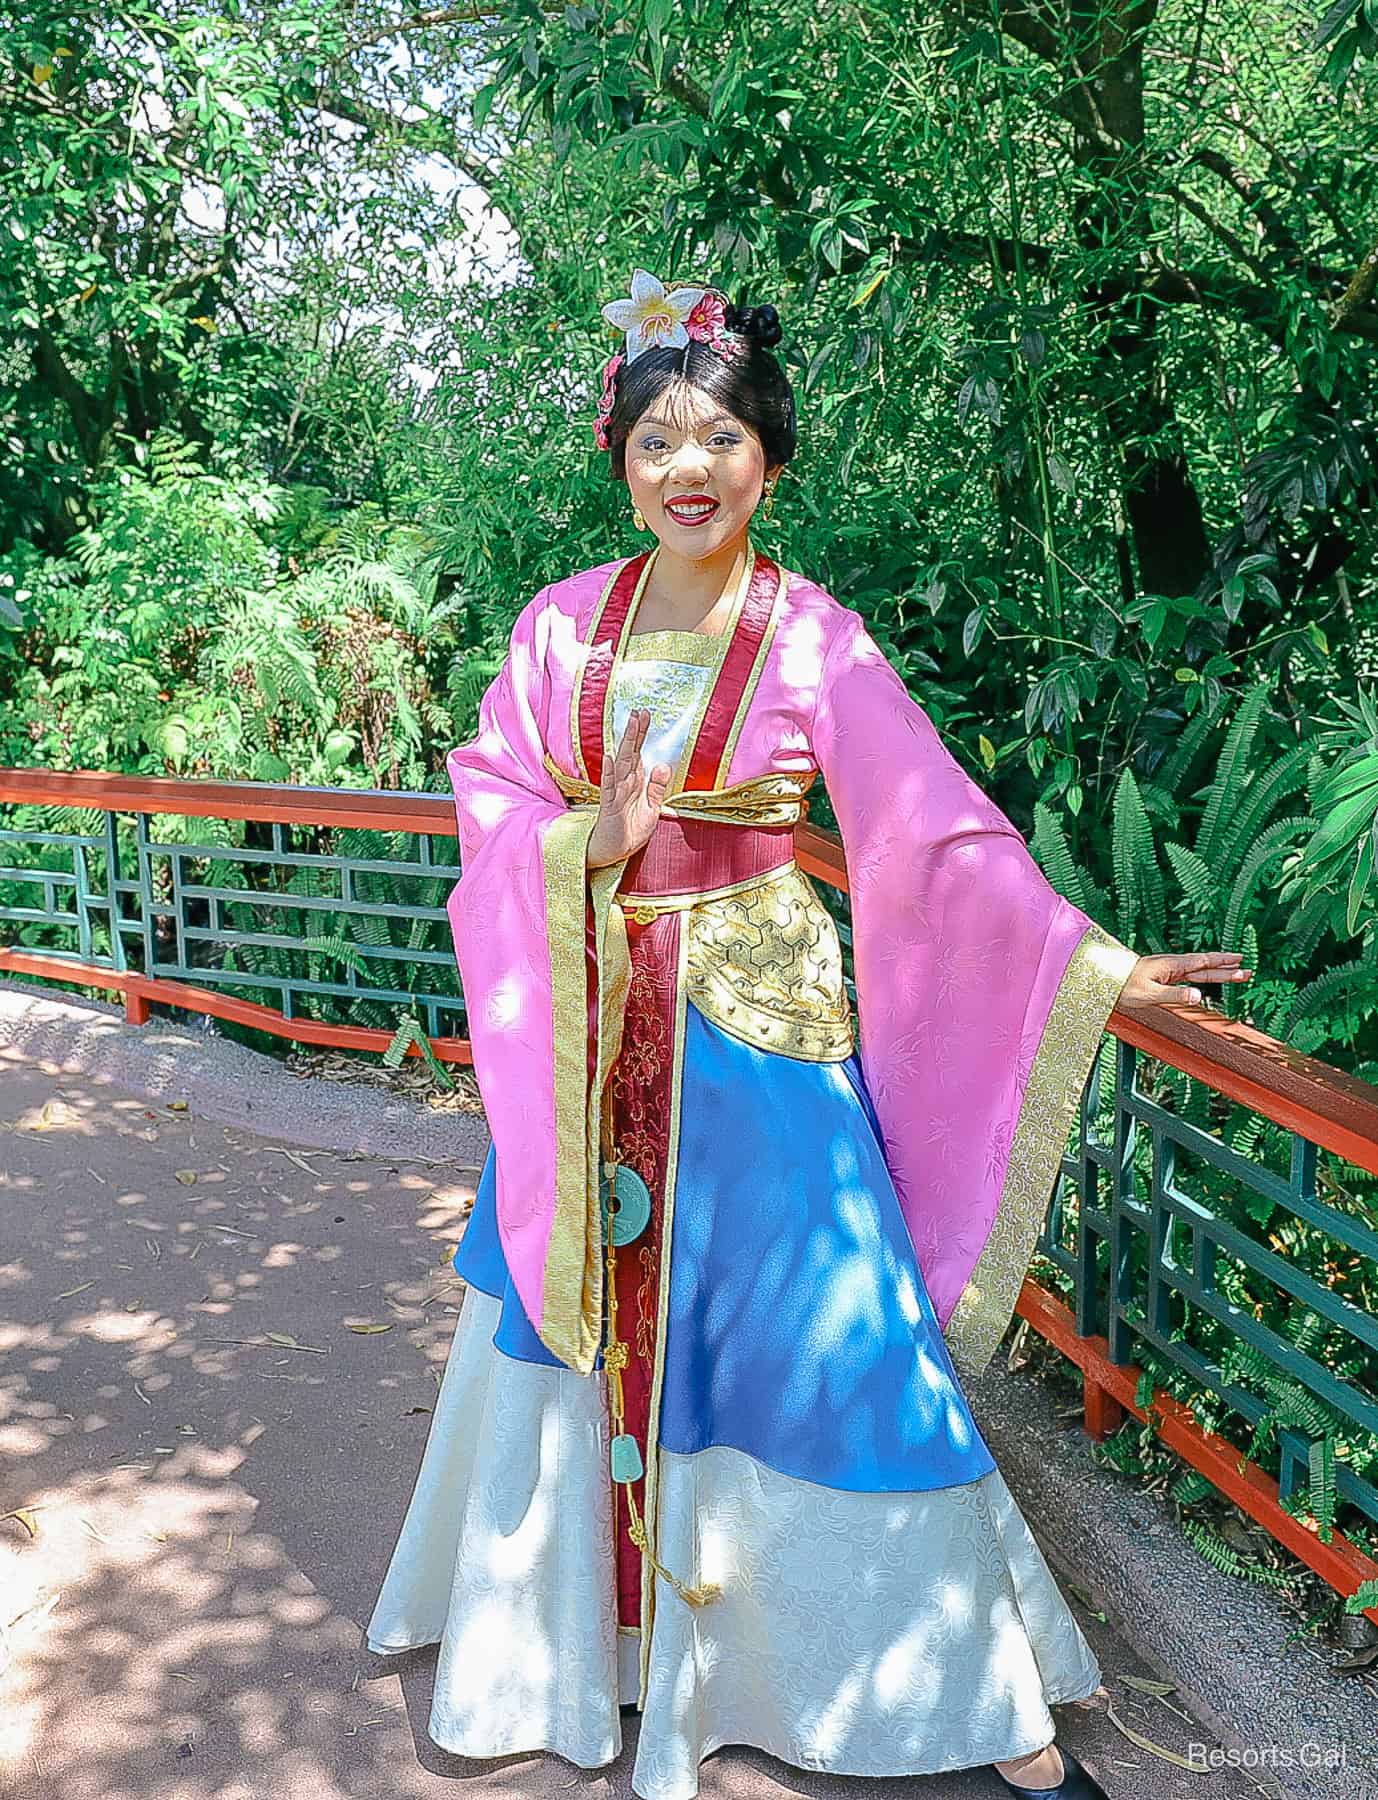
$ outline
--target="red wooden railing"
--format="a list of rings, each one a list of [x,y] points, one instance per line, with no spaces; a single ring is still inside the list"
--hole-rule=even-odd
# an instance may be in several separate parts
[[[1378,1088],[1201,1005],[1117,1006],[1107,1024],[1112,1035],[1371,1173],[1378,1174]],[[1025,1281],[1016,1311],[1082,1371],[1085,1431],[1101,1440],[1118,1426],[1127,1412],[1143,1420],[1152,1417],[1164,1442],[1344,1596],[1378,1575],[1378,1564],[1337,1530],[1328,1543],[1279,1504],[1278,1483],[1225,1440],[1203,1429],[1186,1406],[1160,1388],[1144,1410],[1135,1401],[1141,1370],[1111,1362],[1105,1337],[1078,1335],[1070,1309],[1030,1279]],[[342,826],[454,836],[454,808],[448,796],[283,787],[267,784],[139,778],[103,773],[0,769],[0,802],[76,806],[98,810],[277,822],[301,827]],[[143,1024],[155,1002],[221,1017],[301,1042],[381,1052],[391,1040],[387,1031],[282,1016],[272,1009],[186,984],[59,959],[26,950],[0,948],[0,969],[123,992],[128,1020]],[[806,823],[796,829],[796,858],[805,872],[846,891],[848,878],[838,836]],[[471,1062],[468,1043],[460,1039],[439,1039],[436,1054],[452,1062]],[[1378,1624],[1378,1607],[1366,1614]]]

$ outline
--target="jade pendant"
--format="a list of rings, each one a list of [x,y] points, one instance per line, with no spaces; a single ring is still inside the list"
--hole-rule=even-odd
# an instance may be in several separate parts
[[[644,1231],[650,1220],[652,1209],[651,1195],[644,1180],[628,1165],[620,1164],[616,1166],[616,1209],[612,1216],[611,1234],[613,1244],[619,1247],[635,1240]],[[604,1163],[600,1177],[600,1198],[605,1236],[609,1229],[609,1207],[610,1187],[608,1165]]]
[[[611,1443],[611,1472],[613,1480],[620,1483],[632,1483],[641,1478],[644,1471],[639,1447],[634,1437],[625,1433],[614,1436]]]

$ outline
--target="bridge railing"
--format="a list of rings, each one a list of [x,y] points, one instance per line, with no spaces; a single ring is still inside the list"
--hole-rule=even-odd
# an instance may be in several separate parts
[[[1185,1504],[1217,1488],[1344,1596],[1362,1593],[1378,1623],[1378,1467],[1378,1203],[1378,1089],[1211,1008],[1116,1008],[1087,1084],[1039,1245],[1041,1278],[1025,1280],[1018,1313],[1081,1371],[1085,1429],[1104,1440],[1133,1414],[1198,1474],[1178,1490]],[[131,1023],[144,1023],[158,1002],[306,1043],[381,1052],[406,1014],[417,1020],[441,1061],[472,1061],[444,901],[459,873],[449,795],[0,769],[0,971],[119,993]],[[846,945],[846,866],[837,836],[804,823],[795,836],[799,865],[830,888]],[[1202,1539],[1201,1548],[1224,1568],[1233,1552]]]

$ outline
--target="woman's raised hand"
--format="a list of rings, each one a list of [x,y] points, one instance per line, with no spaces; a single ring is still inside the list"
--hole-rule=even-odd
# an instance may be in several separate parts
[[[641,752],[650,722],[650,709],[641,708],[632,710],[614,755],[603,759],[598,816],[589,840],[586,861],[587,867],[594,868],[622,860],[642,847],[655,829],[672,773],[670,765],[659,761],[649,772],[644,771]]]

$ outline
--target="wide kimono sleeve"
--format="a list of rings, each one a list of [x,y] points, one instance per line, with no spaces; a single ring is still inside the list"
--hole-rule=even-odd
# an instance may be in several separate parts
[[[856,613],[850,612],[827,649],[813,718],[812,747],[840,826],[850,893],[861,1061],[896,1191],[946,1343],[959,1369],[971,1376],[987,1364],[1013,1314],[1096,1048],[1137,955],[1051,887],[1013,823],[961,768]]]
[[[585,1374],[594,1368],[601,1335],[603,1280],[598,1182],[599,1120],[594,1101],[617,1046],[599,1043],[598,1019],[620,1019],[616,992],[597,989],[624,979],[625,923],[609,902],[624,863],[587,871],[586,852],[598,805],[570,805],[544,765],[550,690],[545,670],[550,618],[544,589],[517,616],[504,665],[480,700],[477,733],[446,758],[456,806],[461,875],[447,902],[465,1004],[473,1061],[494,1143],[498,1231],[508,1268],[532,1326],[556,1358]]]

